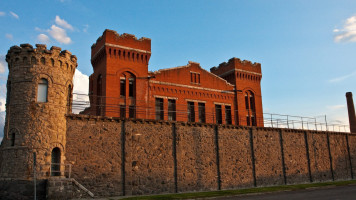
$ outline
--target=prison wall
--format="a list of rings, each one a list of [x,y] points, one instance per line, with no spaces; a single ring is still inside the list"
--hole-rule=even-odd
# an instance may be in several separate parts
[[[66,163],[72,165],[72,176],[97,196],[111,196],[151,194],[218,190],[266,186],[354,179],[356,165],[356,134],[271,128],[222,125],[149,120],[122,120],[118,118],[98,117],[79,115],[67,115],[67,126]]]

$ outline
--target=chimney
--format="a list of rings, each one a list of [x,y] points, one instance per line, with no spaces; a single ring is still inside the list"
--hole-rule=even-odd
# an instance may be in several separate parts
[[[353,100],[352,94],[351,92],[347,92],[346,95],[348,111],[349,118],[350,130],[351,133],[356,133],[356,118],[354,105]]]

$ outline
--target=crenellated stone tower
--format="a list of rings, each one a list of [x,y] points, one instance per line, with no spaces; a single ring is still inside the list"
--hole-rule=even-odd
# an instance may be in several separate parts
[[[23,179],[31,179],[33,176],[33,153],[36,153],[37,161],[37,165],[36,169],[38,178],[46,178],[51,175],[59,176],[63,174],[65,158],[66,132],[66,113],[71,112],[71,103],[73,83],[73,77],[77,64],[77,58],[68,51],[61,51],[61,48],[52,46],[49,51],[45,45],[39,44],[34,48],[29,44],[23,44],[16,46],[11,47],[6,56],[9,72],[7,86],[6,117],[4,132],[4,138],[0,147],[0,178]]]

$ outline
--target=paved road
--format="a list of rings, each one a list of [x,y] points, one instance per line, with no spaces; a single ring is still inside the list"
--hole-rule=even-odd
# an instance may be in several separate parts
[[[214,198],[214,200],[285,200],[283,199],[290,200],[356,200],[356,185],[349,185],[347,186],[338,186],[330,187],[312,188],[303,190],[291,191],[287,191],[263,194],[258,194],[242,195],[231,197],[224,197]]]

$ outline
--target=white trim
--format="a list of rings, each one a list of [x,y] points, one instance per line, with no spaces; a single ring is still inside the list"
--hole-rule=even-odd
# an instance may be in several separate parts
[[[191,99],[185,99],[185,101],[194,102],[202,103],[206,103],[206,101],[197,100]]]
[[[173,99],[177,100],[179,98],[177,97],[171,97],[165,96],[155,95],[152,97],[157,98],[169,99]]]
[[[230,106],[232,105],[227,103],[213,102],[214,105],[219,105]]]
[[[106,46],[115,47],[116,47],[128,50],[135,51],[143,53],[147,53],[150,54],[152,53],[149,51],[142,50],[140,49],[132,48],[120,45],[111,44],[109,43],[105,43]]]
[[[192,89],[196,89],[209,91],[218,92],[229,94],[234,94],[234,92],[221,90],[208,88],[192,86],[187,85],[179,84],[172,83],[159,81],[149,80],[150,83],[160,84],[162,85],[175,86],[188,88]]]

